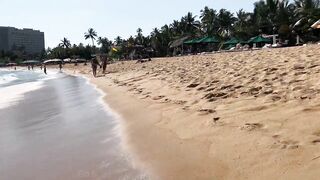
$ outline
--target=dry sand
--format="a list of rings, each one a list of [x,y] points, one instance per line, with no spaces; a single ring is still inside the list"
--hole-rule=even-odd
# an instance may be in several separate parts
[[[317,179],[320,175],[320,66],[320,45],[311,45],[306,47],[299,47],[275,49],[267,49],[256,51],[224,53],[217,54],[154,59],[152,62],[140,63],[133,61],[115,63],[107,67],[108,75],[90,80],[107,93],[105,99],[109,105],[123,117],[123,129],[126,144],[142,167],[146,168],[158,178],[168,180],[189,179]],[[70,72],[91,76],[89,66],[80,66],[66,65]]]

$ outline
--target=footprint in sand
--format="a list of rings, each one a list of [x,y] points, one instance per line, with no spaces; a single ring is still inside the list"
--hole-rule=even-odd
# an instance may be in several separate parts
[[[188,84],[187,88],[194,88],[200,85],[200,83],[193,83],[189,85]]]
[[[154,97],[151,99],[155,100],[159,100],[164,98],[166,96],[161,95],[159,96]]]
[[[292,149],[298,149],[300,147],[299,142],[299,141],[290,140],[286,140],[280,141],[282,140],[278,140],[270,147],[273,148],[288,149],[294,150]]]
[[[205,89],[207,88],[205,87],[200,87],[196,90],[201,91]]]
[[[252,131],[257,130],[263,128],[263,124],[259,123],[247,123],[239,129],[247,131]]]
[[[197,111],[201,114],[199,115],[206,115],[215,113],[216,111],[212,109],[201,109]]]
[[[312,144],[316,145],[314,144],[319,144],[320,143],[320,139],[316,139],[312,141]]]

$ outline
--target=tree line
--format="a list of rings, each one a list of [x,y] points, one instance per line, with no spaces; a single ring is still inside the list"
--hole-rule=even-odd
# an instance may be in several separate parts
[[[190,12],[178,20],[174,20],[171,24],[166,24],[159,28],[154,28],[150,34],[145,37],[142,33],[142,29],[138,28],[136,34],[126,39],[119,36],[112,41],[105,37],[99,37],[94,29],[90,28],[84,35],[84,38],[92,40],[92,45],[85,46],[81,43],[73,46],[67,38],[63,38],[58,46],[51,49],[47,49],[45,53],[46,58],[70,58],[75,57],[88,59],[91,58],[91,54],[98,53],[105,53],[114,58],[129,58],[133,52],[149,49],[152,50],[152,55],[158,57],[165,56],[169,56],[173,53],[170,44],[174,41],[186,37],[192,38],[203,37],[214,37],[223,42],[233,37],[244,40],[248,40],[251,37],[261,34],[278,34],[281,40],[289,40],[290,43],[293,44],[297,35],[301,37],[303,41],[315,41],[319,40],[319,30],[315,30],[310,27],[313,23],[320,19],[320,0],[294,0],[293,2],[288,0],[261,0],[254,3],[254,8],[252,13],[241,9],[235,13],[225,9],[216,10],[207,6],[203,8],[198,16]],[[96,41],[99,47],[94,46]]]

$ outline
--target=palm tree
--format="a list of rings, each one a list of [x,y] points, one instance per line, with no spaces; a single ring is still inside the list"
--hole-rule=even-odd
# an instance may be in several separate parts
[[[183,34],[186,35],[190,35],[195,36],[200,27],[200,22],[195,20],[197,16],[192,16],[194,15],[190,12],[187,12],[189,13],[185,16],[181,18],[181,22],[183,29]]]
[[[101,45],[101,49],[100,47],[101,52],[106,53],[108,53],[110,51],[112,43],[113,42],[108,39],[109,38],[104,37],[106,38],[99,37],[97,41],[98,45]]]
[[[318,20],[320,17],[320,0],[295,0],[295,4],[294,2],[296,9],[296,15],[299,19],[304,18],[305,18],[310,21]]]
[[[96,31],[92,28],[90,28],[89,27],[88,32],[86,32],[84,36],[85,38],[85,40],[90,39],[92,40],[92,44],[94,48],[94,40],[96,39],[97,35]]]
[[[64,36],[63,40],[60,41],[62,42],[58,45],[65,48],[68,49],[71,45],[70,41],[66,38]]]
[[[172,32],[172,35],[176,37],[177,37],[181,36],[182,32],[182,23],[177,20],[174,20],[172,24],[169,25],[171,26],[169,26]]]
[[[142,32],[142,29],[140,28],[138,28],[136,32],[137,32],[137,33],[136,37],[135,42],[140,45],[143,45],[144,41],[143,43],[144,39]]]
[[[121,46],[122,45],[124,40],[119,36],[118,35],[115,39],[115,45],[117,46]]]
[[[225,38],[229,36],[230,36],[232,28],[236,19],[231,12],[226,10],[227,9],[221,9],[218,14],[217,17],[217,22],[219,26],[218,32],[220,36],[220,37]]]
[[[215,32],[216,28],[216,22],[215,24],[216,18],[216,10],[211,9],[206,6],[202,11],[201,9],[201,14],[200,19],[201,17],[201,27],[203,32],[208,36],[213,36]]]
[[[255,34],[252,32],[254,31],[252,27],[253,22],[252,19],[253,14],[251,13],[246,12],[242,9],[241,9],[235,14],[237,15],[236,20],[234,26],[234,36],[241,39],[245,39],[249,38],[251,34]]]

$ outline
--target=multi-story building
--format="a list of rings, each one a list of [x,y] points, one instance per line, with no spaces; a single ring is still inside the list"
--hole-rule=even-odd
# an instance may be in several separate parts
[[[41,53],[45,48],[44,35],[44,33],[39,31],[40,30],[26,29],[19,29],[12,27],[1,27],[0,25],[0,50],[7,51],[14,51],[19,49],[24,51],[29,54]]]

